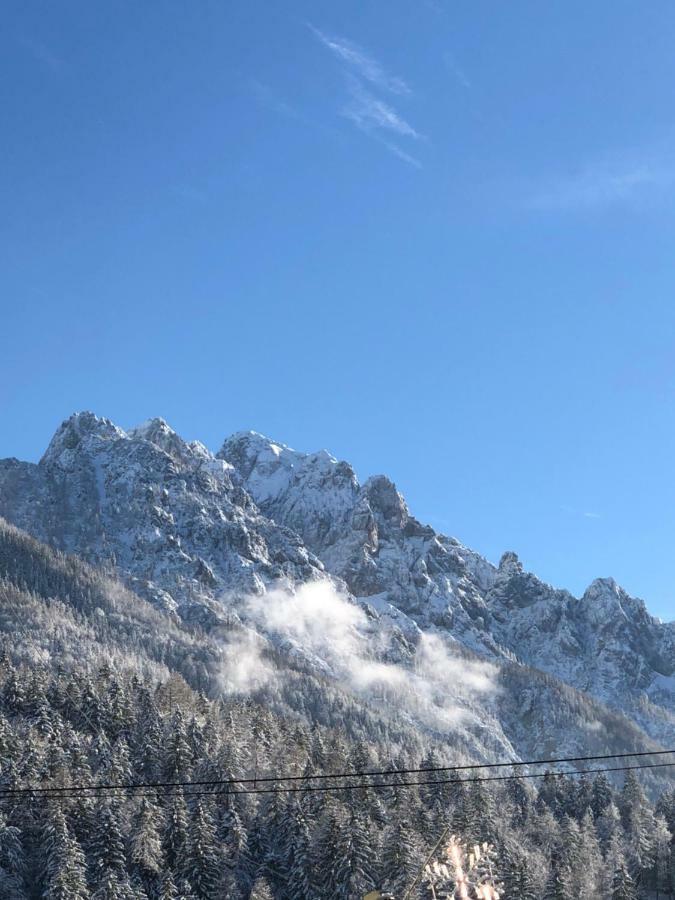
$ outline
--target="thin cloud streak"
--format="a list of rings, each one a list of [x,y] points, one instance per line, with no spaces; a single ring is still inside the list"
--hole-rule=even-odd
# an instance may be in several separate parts
[[[593,511],[586,511],[577,509],[568,505],[563,505],[559,508],[564,512],[571,515],[580,516],[589,519],[597,520],[603,518],[600,513]]]
[[[418,159],[407,153],[393,143],[386,141],[381,141],[388,150],[400,159],[413,167],[421,170],[423,168],[422,164]]]
[[[641,159],[635,157],[611,162],[601,162],[587,166],[575,174],[553,178],[536,186],[529,193],[528,204],[531,208],[544,211],[597,211],[621,205],[639,206],[662,198],[664,190],[670,192],[675,186],[675,164],[645,156]]]
[[[343,38],[330,37],[309,23],[308,27],[314,35],[342,64],[350,97],[340,111],[341,116],[371,138],[377,141],[400,160],[417,169],[422,169],[421,162],[394,142],[392,138],[419,140],[423,136],[390,104],[372,91],[377,90],[395,95],[411,95],[411,90],[403,80],[386,72],[383,66],[355,44]]]
[[[314,35],[339,59],[349,67],[357,72],[360,77],[382,90],[399,95],[408,95],[412,93],[408,85],[400,77],[388,74],[380,64],[354,43],[343,38],[330,37],[310,23],[308,26]]]
[[[307,121],[305,116],[298,110],[276,94],[269,85],[252,78],[249,83],[250,88],[255,98],[259,104],[287,118],[296,120],[304,123]]]
[[[350,79],[350,92],[353,98],[348,105],[344,107],[342,114],[360,128],[365,131],[375,128],[391,131],[401,136],[419,139],[420,137],[416,130],[399,115],[392,107],[369,92],[355,79]]]

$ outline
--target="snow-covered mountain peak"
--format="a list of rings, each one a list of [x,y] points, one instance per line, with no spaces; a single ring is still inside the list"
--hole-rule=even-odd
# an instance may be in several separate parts
[[[193,463],[200,460],[205,461],[214,460],[213,456],[204,445],[197,441],[187,442],[171,428],[164,419],[159,417],[150,419],[128,431],[128,436],[131,440],[147,442],[160,449],[178,463]]]
[[[325,577],[321,563],[310,555],[297,536],[264,518],[241,485],[240,477],[226,460],[214,457],[200,442],[187,443],[159,418],[126,432],[109,421],[87,413],[73,416],[58,429],[40,465],[0,461],[0,513],[48,543],[98,564],[114,561],[120,573],[139,591],[169,609],[180,609],[204,622],[223,613],[218,596],[257,593],[266,585],[284,581],[298,582]]]
[[[259,506],[269,515],[271,505],[282,500],[291,488],[295,491],[300,490],[305,494],[318,492],[322,494],[321,504],[325,503],[326,490],[339,494],[343,489],[352,495],[358,488],[358,482],[352,467],[338,460],[325,450],[312,453],[301,453],[282,443],[274,441],[254,431],[237,433],[226,439],[217,456],[232,464],[246,484],[246,488]]]
[[[500,662],[516,659],[543,670],[625,712],[657,736],[672,724],[672,694],[664,689],[675,668],[675,626],[660,623],[610,579],[597,579],[580,599],[547,584],[525,570],[515,553],[508,551],[496,567],[479,554],[416,520],[392,480],[380,474],[360,484],[353,468],[325,451],[304,454],[255,432],[241,432],[227,439],[215,458],[200,442],[186,442],[162,419],[154,419],[126,432],[107,420],[83,412],[62,423],[39,465],[0,460],[0,514],[48,543],[97,563],[111,564],[145,596],[207,626],[222,620],[223,606],[282,582],[294,585],[331,578],[366,607],[374,607],[387,620],[410,623],[410,634],[426,631],[463,644],[469,651]],[[646,694],[659,711],[639,702]]]
[[[84,443],[108,442],[127,438],[126,433],[109,419],[99,417],[91,412],[83,411],[72,415],[60,425],[49,444],[40,462],[41,466],[55,465],[68,468],[74,452]]]
[[[297,463],[304,456],[284,444],[276,442],[255,431],[242,431],[234,434],[225,440],[217,456],[232,463],[242,477],[247,478],[255,470],[265,474],[264,480],[269,482],[268,489],[270,494],[282,489],[287,483]]]
[[[363,489],[374,512],[378,513],[384,521],[399,528],[403,528],[408,520],[409,512],[404,499],[392,481],[386,475],[377,475],[369,478],[364,484]]]
[[[509,577],[515,574],[519,574],[523,572],[523,566],[517,554],[512,551],[505,551],[502,555],[499,562],[498,571],[499,575]]]
[[[610,579],[599,579],[580,600],[567,591],[556,589],[525,569],[514,551],[504,553],[497,567],[453,538],[440,535],[414,518],[393,482],[385,476],[375,476],[360,485],[351,466],[327,454],[302,454],[257,435],[236,435],[225,443],[220,453],[236,467],[243,485],[263,512],[277,523],[293,529],[333,575],[343,578],[354,595],[382,606],[383,601],[413,619],[418,626],[446,631],[473,650],[494,658],[515,657],[562,678],[571,685],[592,691],[619,708],[632,710],[636,699],[655,679],[670,675],[675,657],[672,632],[649,617],[640,601],[633,600]],[[609,644],[600,635],[611,633],[614,637]],[[649,716],[645,715],[645,727],[651,727]]]
[[[128,430],[129,436],[149,440],[154,443],[160,442],[167,437],[177,434],[162,417],[155,417],[149,419],[134,427]]]
[[[596,623],[603,621],[613,625],[617,625],[617,618],[637,622],[655,621],[649,614],[643,601],[638,598],[632,597],[610,577],[596,579],[589,585],[581,599],[587,616]]]

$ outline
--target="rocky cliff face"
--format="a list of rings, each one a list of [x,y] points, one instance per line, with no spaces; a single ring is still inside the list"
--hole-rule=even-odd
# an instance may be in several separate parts
[[[135,587],[160,605],[211,620],[222,615],[223,607],[216,599],[228,593],[259,593],[269,584],[285,580],[295,582],[325,577],[321,562],[310,554],[296,534],[267,520],[252,502],[230,464],[211,455],[201,443],[185,443],[159,418],[126,433],[109,421],[87,413],[71,417],[58,430],[37,466],[6,459],[0,465],[0,515],[47,543],[99,565],[112,565],[133,582]]]
[[[244,486],[266,516],[295,530],[331,573],[343,578],[355,596],[393,605],[421,625],[449,631],[466,646],[494,658],[513,657],[550,674],[632,716],[657,736],[675,735],[675,623],[663,623],[649,615],[642,601],[628,596],[612,579],[597,579],[580,599],[550,586],[524,570],[515,553],[506,552],[496,567],[452,538],[439,534],[411,516],[401,495],[385,476],[377,476],[360,485],[351,467],[326,453],[302,454],[253,433],[241,433],[226,440],[218,456],[231,462],[241,477]]]
[[[84,412],[62,423],[38,465],[11,460],[0,461],[0,515],[49,544],[98,565],[111,566],[139,593],[164,609],[209,628],[236,616],[238,598],[262,594],[279,583],[291,586],[326,579],[368,611],[374,633],[394,634],[397,655],[412,662],[420,635],[432,635],[518,674],[519,690],[526,672],[539,670],[621,712],[658,741],[675,740],[675,626],[651,618],[642,602],[630,597],[608,578],[595,581],[580,599],[548,585],[524,570],[515,554],[506,552],[498,566],[414,518],[390,479],[378,475],[361,484],[350,466],[325,453],[303,454],[254,433],[240,433],[226,440],[216,457],[198,442],[186,443],[159,418],[126,432],[107,420]],[[545,708],[553,689],[542,680],[536,682]],[[486,712],[482,727],[495,729],[495,707]],[[518,704],[502,703],[512,720]]]

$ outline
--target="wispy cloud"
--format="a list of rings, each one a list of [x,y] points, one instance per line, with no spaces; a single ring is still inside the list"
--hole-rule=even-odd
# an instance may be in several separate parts
[[[253,95],[260,105],[272,110],[282,116],[299,121],[305,122],[306,118],[301,112],[277,94],[268,84],[252,79],[248,84]]]
[[[343,115],[363,130],[380,129],[392,132],[401,136],[417,139],[421,137],[414,128],[407,122],[388,104],[365,89],[357,79],[350,79],[350,86],[351,100],[343,109]]]
[[[420,161],[396,143],[393,139],[419,140],[421,135],[392,104],[390,99],[392,95],[400,97],[413,95],[411,89],[403,79],[388,72],[380,63],[358,46],[349,40],[328,35],[310,24],[309,28],[315,36],[341,63],[345,77],[349,98],[340,111],[341,115],[368,136],[376,140],[390,152],[407,164],[421,169]],[[386,100],[374,92],[387,95]]]
[[[559,509],[568,514],[594,520],[600,519],[603,517],[600,513],[593,511],[582,510],[566,505],[562,505]]]
[[[380,142],[394,155],[404,162],[418,169],[422,169],[423,167],[421,162],[417,158],[406,152],[396,145],[388,141],[380,139]]]
[[[358,74],[363,79],[369,82],[379,89],[395,94],[404,95],[412,94],[410,88],[402,78],[388,73],[381,64],[371,57],[362,49],[347,39],[328,36],[322,31],[310,24],[310,29],[319,40],[339,59]]]
[[[640,153],[629,153],[620,158],[598,161],[584,166],[574,173],[547,178],[532,186],[528,198],[528,204],[531,208],[554,211],[595,211],[615,206],[626,205],[640,206],[663,198],[664,192],[671,192],[675,186],[675,162],[648,151]]]

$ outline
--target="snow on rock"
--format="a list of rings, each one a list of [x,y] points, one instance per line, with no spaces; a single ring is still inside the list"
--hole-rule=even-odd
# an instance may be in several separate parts
[[[397,609],[420,628],[445,631],[474,651],[493,658],[516,659],[541,669],[627,713],[658,737],[675,737],[675,707],[670,693],[658,687],[660,678],[672,676],[675,669],[675,625],[662,623],[648,614],[642,602],[630,597],[610,579],[596,580],[580,599],[550,586],[526,571],[515,552],[505,551],[497,567],[452,538],[437,533],[411,515],[401,494],[386,476],[371,477],[361,486],[351,466],[327,454],[302,454],[254,433],[239,433],[226,441],[218,455],[234,464],[247,491],[269,518],[296,531],[331,573],[345,581],[352,593],[379,608]],[[650,702],[661,704],[656,711],[644,706],[649,690]]]
[[[224,592],[258,592],[261,584],[324,578],[323,565],[309,553],[295,533],[269,522],[254,505],[230,464],[211,455],[202,444],[185,442],[160,418],[127,432],[86,412],[71,417],[59,428],[38,466],[0,462],[0,514],[61,550],[78,554],[95,564],[113,564],[149,597],[163,596],[162,606],[202,606],[217,618],[222,607],[216,600]]]
[[[505,689],[498,726],[493,702],[484,698],[476,705],[477,731],[511,729],[523,747],[530,737],[522,721],[518,696],[527,682],[540,699],[542,730],[555,716],[556,696],[566,696],[559,682],[585,692],[625,715],[655,739],[670,743],[675,737],[675,626],[650,617],[644,605],[608,579],[595,580],[581,599],[551,586],[526,571],[515,553],[508,551],[496,566],[471,549],[414,518],[392,480],[378,475],[361,483],[351,466],[325,452],[301,453],[252,431],[230,436],[215,457],[200,442],[186,442],[160,417],[126,431],[91,413],[79,413],[61,424],[39,464],[0,460],[0,515],[51,545],[100,565],[112,566],[138,591],[159,607],[208,629],[240,613],[239,599],[268,592],[272,602],[279,584],[295,588],[308,582],[329,580],[372,621],[372,656],[386,652],[403,665],[413,666],[417,647],[430,640],[503,668],[503,678],[518,687]],[[565,736],[566,747],[585,740],[582,732]],[[294,656],[310,652],[294,644]],[[536,676],[538,670],[560,681]]]

